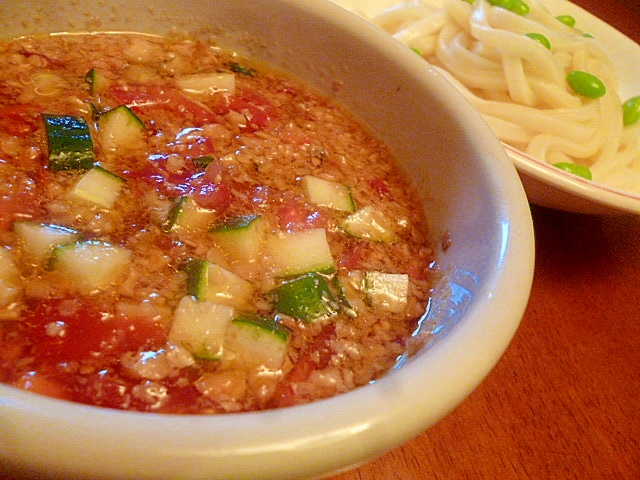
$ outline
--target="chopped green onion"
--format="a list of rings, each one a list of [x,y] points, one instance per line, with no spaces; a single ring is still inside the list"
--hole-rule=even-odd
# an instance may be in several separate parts
[[[217,160],[216,159],[213,155],[205,155],[195,158],[193,158],[192,161],[195,166],[200,169],[206,169],[207,166],[211,163]]]
[[[589,73],[577,70],[568,73],[567,80],[572,89],[578,94],[593,99],[602,97],[606,92],[606,87],[600,79]]]
[[[553,165],[558,168],[569,173],[579,176],[588,180],[592,180],[592,174],[589,168],[585,166],[578,164],[567,162],[560,162]]]
[[[411,47],[411,50],[418,54],[418,55],[422,56],[422,53],[420,49],[416,47]]]
[[[566,25],[570,27],[574,27],[576,23],[576,21],[574,17],[570,15],[561,15],[556,17],[557,20]]]
[[[637,96],[630,99],[623,103],[623,123],[626,127],[637,123],[640,119],[640,96]]]
[[[526,36],[540,43],[548,49],[550,50],[551,46],[550,42],[547,37],[541,34],[537,33],[527,33]]]

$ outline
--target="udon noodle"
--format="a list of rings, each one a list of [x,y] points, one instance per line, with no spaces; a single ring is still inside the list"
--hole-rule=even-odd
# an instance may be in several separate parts
[[[526,0],[530,10],[524,15],[496,6],[486,0],[477,0],[472,3],[461,0],[443,0],[442,9],[418,0],[393,5],[370,20],[419,53],[443,72],[481,113],[498,136],[503,142],[549,164],[566,163],[583,165],[589,168],[595,181],[630,191],[640,192],[640,129],[638,125],[624,126],[618,80],[614,63],[598,40],[574,27],[561,22],[536,0]],[[568,84],[567,73],[575,70],[587,72],[599,78],[606,86],[606,94],[595,99],[582,96],[574,92]],[[551,48],[534,39],[535,35],[547,38]]]

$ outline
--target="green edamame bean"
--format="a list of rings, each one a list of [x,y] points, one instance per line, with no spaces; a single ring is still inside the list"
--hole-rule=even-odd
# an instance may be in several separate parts
[[[557,20],[566,25],[570,27],[575,27],[576,22],[575,18],[570,15],[561,15],[556,17]]]
[[[576,70],[568,73],[567,76],[567,81],[573,90],[580,95],[590,98],[598,98],[603,96],[606,92],[606,87],[602,81],[597,77],[587,72]]]
[[[578,164],[566,162],[560,162],[552,165],[562,170],[589,180],[592,180],[592,174],[589,168],[585,166]]]
[[[623,103],[623,124],[626,126],[632,125],[640,121],[640,96],[637,96],[630,99]]]
[[[550,42],[547,37],[541,34],[537,33],[527,33],[526,36],[532,39],[537,41],[550,50],[551,46]]]
[[[521,0],[520,1],[516,1],[513,9],[511,10],[515,13],[521,16],[523,16],[529,13],[530,9],[529,5],[523,1]]]
[[[490,4],[513,12],[519,15],[523,16],[529,13],[530,9],[529,5],[522,0],[488,0]]]

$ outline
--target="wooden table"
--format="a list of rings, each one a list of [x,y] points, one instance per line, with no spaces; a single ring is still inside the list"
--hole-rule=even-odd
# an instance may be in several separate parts
[[[533,207],[537,258],[531,298],[520,328],[506,353],[482,385],[456,409],[432,428],[407,444],[358,469],[332,478],[336,480],[484,479],[497,480],[548,479],[615,480],[640,479],[640,217],[602,217],[571,214]],[[574,0],[577,4],[597,15],[640,43],[640,2],[636,0]]]

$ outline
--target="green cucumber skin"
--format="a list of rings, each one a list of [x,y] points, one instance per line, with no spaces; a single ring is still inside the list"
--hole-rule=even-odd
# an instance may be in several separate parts
[[[169,342],[181,346],[189,351],[197,360],[218,361],[222,359],[224,339],[229,326],[235,315],[235,310],[231,307],[198,300],[190,296],[184,296],[174,312],[174,317],[169,336]]]
[[[249,315],[237,317],[231,322],[225,341],[225,347],[236,354],[233,361],[240,361],[245,367],[273,370],[280,369],[285,358],[291,333],[288,328],[278,323],[275,319]]]
[[[219,233],[232,232],[244,229],[248,227],[256,220],[261,217],[258,215],[242,215],[244,216],[235,217],[224,222],[214,226],[210,229],[210,233]]]
[[[335,315],[339,310],[339,304],[336,300],[327,282],[323,276],[316,272],[312,272],[285,282],[271,291],[276,311],[294,317],[307,323]]]
[[[111,178],[116,181],[123,183],[126,183],[126,179],[104,168],[99,165],[96,165],[92,168],[98,171],[107,177]]]
[[[89,240],[61,245],[55,248],[50,258],[48,268],[57,271],[69,281],[75,291],[82,294],[90,294],[112,283],[116,277],[121,277],[132,260],[132,252],[122,247],[97,240]]]
[[[186,265],[185,269],[188,275],[187,282],[187,289],[188,293],[198,299],[202,299],[204,295],[204,287],[206,283],[206,278],[209,263],[206,260],[192,259]]]
[[[12,226],[12,230],[19,238],[27,254],[37,266],[42,266],[47,262],[55,249],[61,245],[69,243],[73,243],[82,240],[82,235],[77,231],[70,228],[58,225],[41,223],[24,220],[14,221]]]
[[[397,239],[392,220],[383,215],[380,211],[376,210],[371,204],[356,211],[343,220],[340,227],[348,234],[356,238],[359,238],[375,242],[392,243]]]
[[[79,180],[73,188],[70,193],[74,197],[91,202],[103,208],[111,208],[117,199],[121,190],[126,183],[125,179],[97,165],[95,165],[85,173],[83,177]]]
[[[85,80],[89,85],[91,93],[95,95],[100,93],[105,89],[109,82],[107,78],[99,71],[95,69],[91,69],[85,76]]]
[[[305,194],[312,203],[340,211],[352,213],[357,209],[350,188],[346,185],[310,175],[308,175],[302,178],[302,184]]]
[[[267,241],[266,250],[274,264],[274,275],[280,279],[291,279],[312,272],[320,272],[324,274],[336,273],[336,264],[327,240],[326,230],[322,227],[308,230],[303,230],[282,235],[272,235]]]
[[[352,318],[357,317],[357,313],[349,301],[346,295],[344,286],[338,277],[339,276],[334,276],[330,284],[334,292],[339,306],[341,311],[348,316]]]
[[[237,262],[243,265],[248,265],[258,261],[264,256],[264,248],[266,239],[268,235],[266,231],[266,220],[260,215],[246,214],[240,216],[227,219],[221,222],[214,223],[213,227],[209,229],[209,234],[214,243],[224,254],[230,262]]]
[[[185,202],[186,202],[188,197],[184,196],[177,199],[172,208],[167,218],[162,225],[162,230],[167,233],[172,231],[174,228],[182,210]]]
[[[174,204],[167,218],[162,226],[163,231],[168,233],[175,230],[179,228],[180,217],[184,214],[184,210],[188,207],[188,202],[193,201],[187,196],[182,196],[177,199]]]
[[[105,119],[105,120],[109,120],[109,117],[120,116],[127,120],[129,124],[134,126],[140,130],[145,130],[145,124],[127,105],[121,105],[117,107],[107,111],[101,114],[101,117]]]
[[[52,170],[56,171],[65,170],[83,170],[91,168],[94,162],[93,143],[88,124],[84,118],[63,115],[43,114],[43,118],[47,135],[49,150],[49,164]]]
[[[255,316],[246,315],[235,318],[231,323],[237,326],[247,326],[251,328],[255,328],[264,333],[274,336],[282,342],[287,342],[292,332],[289,328],[271,319]]]
[[[176,199],[174,204],[162,226],[162,229],[165,233],[195,230],[201,230],[206,231],[209,227],[215,217],[216,213],[214,210],[210,210],[199,207],[192,197],[188,196],[183,196]]]
[[[138,148],[144,138],[146,127],[142,121],[130,108],[125,105],[121,105],[112,109],[100,113],[97,119],[97,137],[102,148],[107,152],[114,154],[118,151]]]

